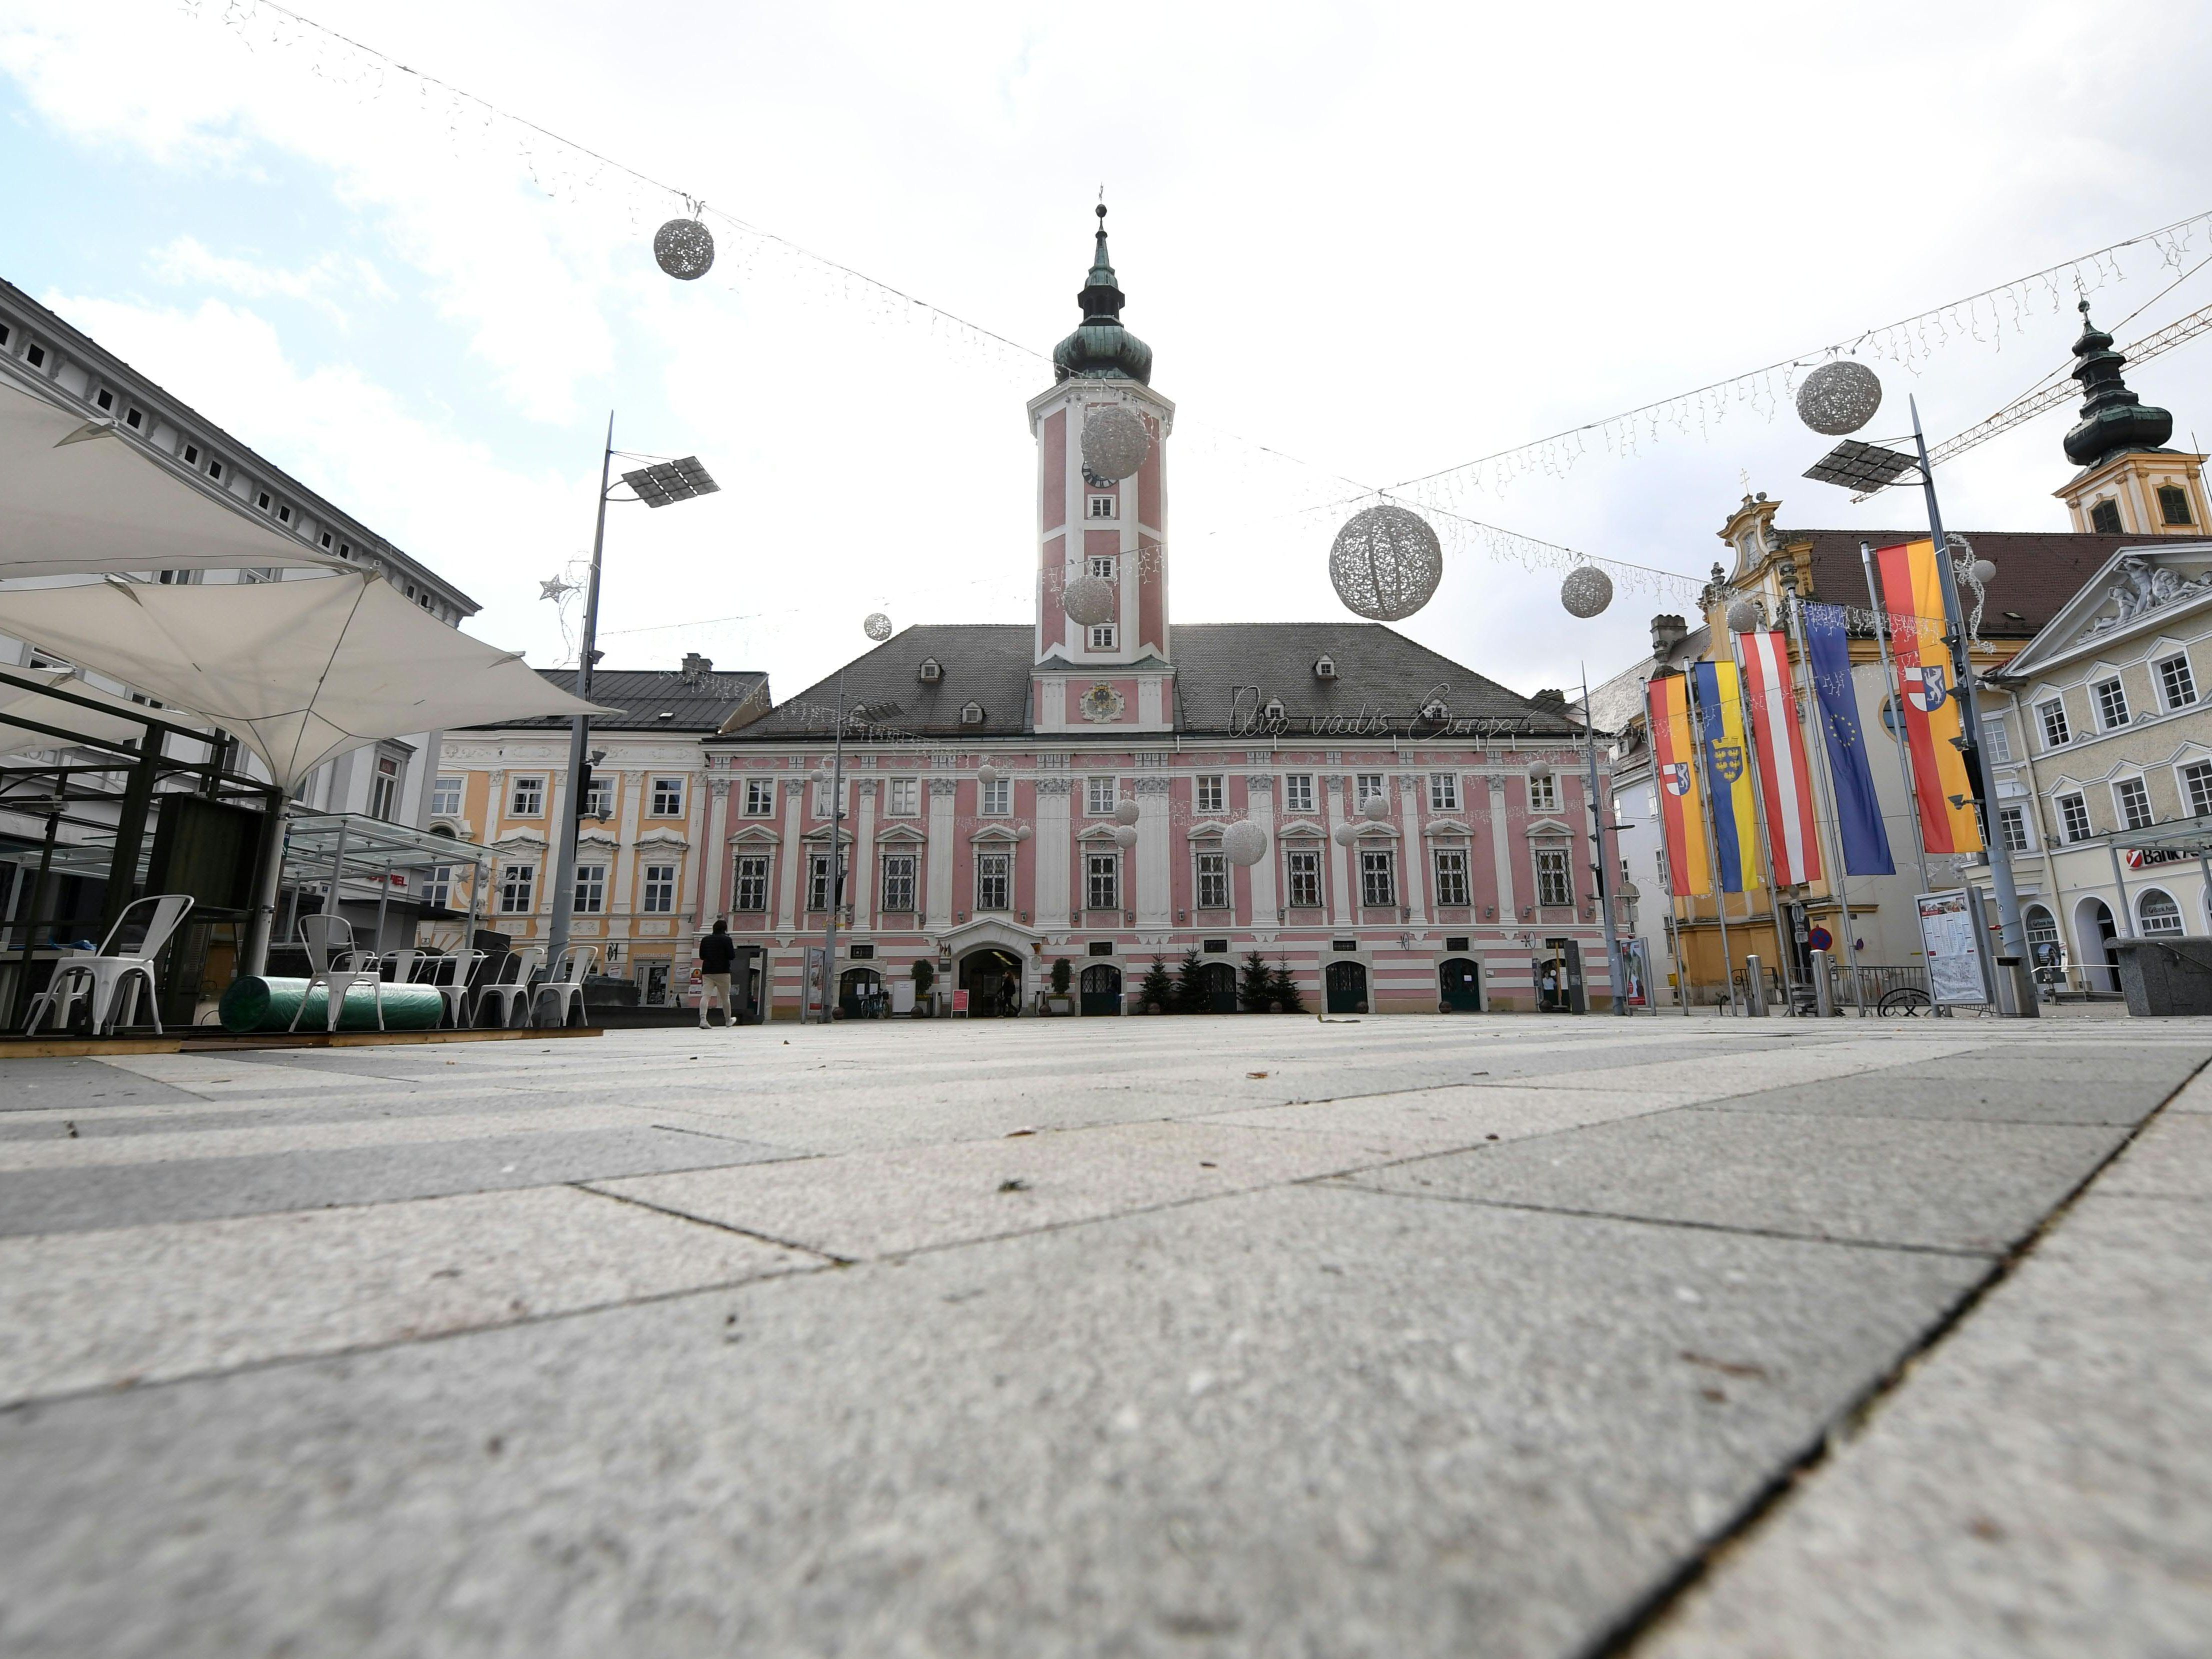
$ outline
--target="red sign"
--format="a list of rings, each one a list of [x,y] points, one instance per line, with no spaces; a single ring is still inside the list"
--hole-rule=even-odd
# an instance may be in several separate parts
[[[953,994],[953,1012],[957,1014],[966,1014],[969,1011],[970,993],[966,989],[956,989]]]

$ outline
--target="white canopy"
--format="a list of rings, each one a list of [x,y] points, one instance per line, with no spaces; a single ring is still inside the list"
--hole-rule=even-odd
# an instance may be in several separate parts
[[[185,708],[239,736],[268,763],[276,783],[288,791],[330,757],[389,737],[536,716],[606,712],[551,685],[514,653],[499,650],[438,622],[373,574],[349,566],[331,576],[231,585],[159,585],[119,580],[49,588],[0,588],[0,629]]]
[[[153,570],[282,567],[349,568],[311,550],[222,493],[220,486],[192,483],[141,451],[112,422],[93,422],[15,385],[0,380],[0,578]]]
[[[173,708],[150,709],[90,686],[65,670],[9,670],[18,678],[37,681],[118,711],[108,715],[23,686],[0,681],[0,756],[68,747],[68,740],[15,723],[19,719],[35,720],[111,744],[141,738],[146,731],[141,716],[153,715],[176,726],[204,726],[197,715]]]

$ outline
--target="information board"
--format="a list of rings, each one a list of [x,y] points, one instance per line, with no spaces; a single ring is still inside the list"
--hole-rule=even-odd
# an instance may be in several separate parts
[[[1916,895],[1916,904],[1932,1001],[1936,1006],[1985,1006],[1990,1001],[1974,913],[1967,890],[1963,889]]]

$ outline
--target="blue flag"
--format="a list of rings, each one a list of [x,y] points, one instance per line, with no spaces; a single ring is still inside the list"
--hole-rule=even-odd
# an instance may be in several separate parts
[[[1895,868],[1882,815],[1871,776],[1867,747],[1860,724],[1852,678],[1844,611],[1838,606],[1808,604],[1802,610],[1811,670],[1834,794],[1844,870],[1854,875],[1893,874]]]

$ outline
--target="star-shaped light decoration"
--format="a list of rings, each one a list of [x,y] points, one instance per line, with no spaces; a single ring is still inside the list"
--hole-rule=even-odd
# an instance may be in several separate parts
[[[541,599],[557,603],[570,592],[576,591],[576,585],[568,583],[557,574],[555,578],[541,581]]]

